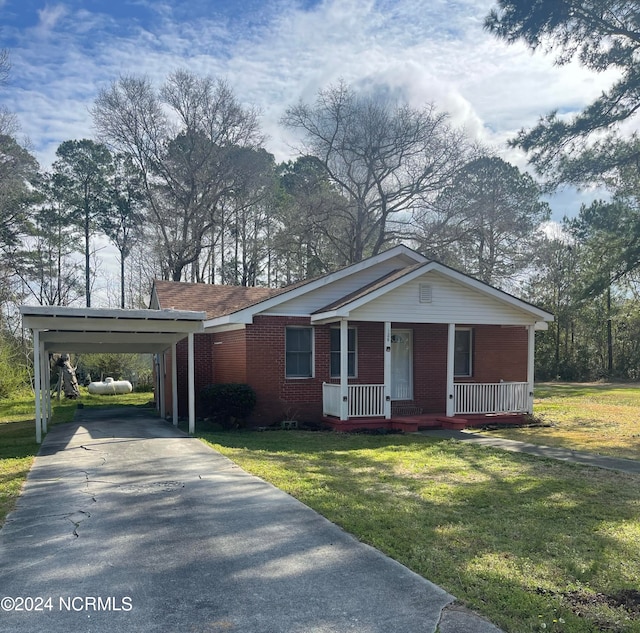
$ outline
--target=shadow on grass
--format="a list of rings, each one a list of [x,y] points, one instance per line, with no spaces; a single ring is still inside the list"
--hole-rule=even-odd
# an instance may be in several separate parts
[[[38,445],[35,440],[35,431],[34,420],[28,419],[10,422],[0,423],[0,459],[13,458],[21,458],[35,455],[38,450]]]
[[[277,485],[350,532],[438,584],[509,631],[535,631],[545,622],[549,631],[559,618],[565,621],[564,631],[593,632],[607,630],[640,632],[640,620],[615,608],[601,607],[597,613],[577,612],[563,596],[573,589],[610,593],[635,586],[634,572],[640,565],[638,511],[640,478],[444,440],[398,436],[339,435],[331,433],[261,432],[202,434],[208,440],[232,451],[228,455],[242,466]],[[627,526],[628,534],[623,534],[620,526]]]

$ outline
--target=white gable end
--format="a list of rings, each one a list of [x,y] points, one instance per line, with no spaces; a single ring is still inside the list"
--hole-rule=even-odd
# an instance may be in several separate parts
[[[359,270],[346,277],[328,283],[302,295],[283,302],[265,311],[260,314],[295,316],[301,316],[308,315],[376,281],[382,277],[394,271],[415,263],[415,261],[408,261],[406,257],[398,256]]]
[[[435,271],[431,271],[412,280],[350,311],[348,318],[355,321],[382,321],[475,324],[514,325],[523,325],[534,324],[537,319],[533,314],[520,310],[504,301],[469,287]]]

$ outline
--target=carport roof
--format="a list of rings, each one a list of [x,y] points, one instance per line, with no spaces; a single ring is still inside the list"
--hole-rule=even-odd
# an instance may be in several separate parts
[[[141,309],[137,310],[40,306],[21,306],[20,310],[24,327],[39,331],[39,338],[47,352],[57,352],[96,353],[100,352],[121,353],[160,353],[189,334],[203,331],[206,313],[193,311]]]

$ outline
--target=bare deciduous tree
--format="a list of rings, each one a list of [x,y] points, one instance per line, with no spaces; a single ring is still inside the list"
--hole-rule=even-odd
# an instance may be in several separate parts
[[[438,112],[432,104],[418,110],[405,104],[396,104],[383,95],[359,95],[343,82],[319,91],[315,105],[300,103],[287,110],[281,122],[287,127],[301,132],[304,140],[301,153],[317,157],[333,182],[348,202],[342,218],[343,231],[337,234],[332,231],[330,240],[342,251],[347,262],[358,261],[371,254],[377,254],[392,236],[389,231],[389,220],[406,212],[410,213],[416,201],[435,194],[447,185],[461,164],[467,143],[464,135],[449,125],[446,114]]]
[[[15,115],[11,112],[4,105],[0,105],[0,135],[4,135],[15,136],[19,128]],[[2,49],[0,52],[0,86],[4,86],[7,84],[11,68],[9,53],[7,49]]]
[[[230,193],[234,165],[230,155],[236,147],[257,147],[262,141],[256,111],[242,107],[227,84],[208,77],[200,78],[187,71],[178,71],[170,75],[162,88],[156,92],[146,78],[124,77],[99,94],[93,109],[93,116],[97,129],[104,140],[131,157],[140,169],[153,223],[161,240],[167,276],[180,281],[185,268],[198,260],[203,248],[203,242],[216,220],[217,209],[223,197]]]

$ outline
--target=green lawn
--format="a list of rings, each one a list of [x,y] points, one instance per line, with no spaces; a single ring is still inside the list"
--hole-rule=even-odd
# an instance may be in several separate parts
[[[391,435],[381,436],[279,431],[205,434],[205,439],[244,468],[285,490],[365,542],[390,555],[424,577],[440,585],[505,630],[514,633],[541,631],[640,633],[640,604],[625,609],[624,602],[640,598],[637,592],[640,563],[640,477],[571,465],[452,441],[439,441],[416,435]]]
[[[502,429],[490,432],[502,437],[552,446],[557,446],[640,460],[640,384],[614,384],[540,383],[535,388],[534,413],[543,419],[547,426],[515,429]]]
[[[0,399],[0,527],[6,516],[13,508],[34,458],[39,448],[35,441],[34,404],[34,397],[32,393],[25,393],[9,399]],[[146,393],[137,393],[114,396],[99,396],[91,395],[82,387],[80,400],[85,406],[120,405],[139,405],[148,402],[152,394]],[[54,398],[53,405],[53,424],[71,421],[77,408],[77,401],[63,399],[58,403]]]
[[[451,441],[438,441],[415,435],[359,435],[279,431],[205,434],[205,439],[241,466],[282,488],[365,542],[371,544],[447,590],[510,633],[541,631],[640,633],[640,595],[638,581],[640,565],[640,477],[583,467]],[[638,429],[634,411],[640,411],[639,388],[626,385],[540,385],[536,392],[536,412],[544,414],[554,426],[502,433],[526,433],[524,439],[548,444],[575,441],[564,445],[637,457]],[[10,402],[0,400],[0,524],[14,504],[37,449],[34,439],[33,400],[30,394]],[[93,397],[83,394],[84,406],[146,403],[151,394],[110,397]],[[77,403],[65,400],[55,407],[54,423],[72,419]]]

